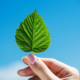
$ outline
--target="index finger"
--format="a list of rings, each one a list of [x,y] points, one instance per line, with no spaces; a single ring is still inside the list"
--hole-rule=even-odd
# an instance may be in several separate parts
[[[51,69],[51,71],[55,74],[56,74],[64,69],[66,69],[70,70],[71,68],[71,67],[59,61],[54,59],[44,58],[39,58],[49,67],[47,68]]]

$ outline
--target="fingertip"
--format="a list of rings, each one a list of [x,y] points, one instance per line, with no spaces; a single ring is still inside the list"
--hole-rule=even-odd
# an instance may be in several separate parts
[[[21,69],[16,72],[18,73],[24,69]]]
[[[22,61],[24,61],[25,58],[27,58],[27,56],[25,57],[22,57]]]
[[[20,71],[17,71],[17,75],[18,73]]]
[[[18,76],[19,74],[19,69],[17,72]]]
[[[23,76],[23,71],[22,70],[24,69],[21,69],[17,71],[17,73],[19,76]]]
[[[24,57],[22,57],[22,62],[24,59]]]
[[[24,76],[30,76],[35,75],[31,69],[30,67],[26,67],[28,68],[21,69],[17,71],[17,73],[18,75],[23,77]]]
[[[28,62],[27,57],[23,57],[22,60],[24,63],[28,65]]]

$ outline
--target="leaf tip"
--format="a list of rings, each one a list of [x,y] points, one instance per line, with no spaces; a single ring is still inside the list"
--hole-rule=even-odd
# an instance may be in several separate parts
[[[34,12],[37,12],[36,8]]]

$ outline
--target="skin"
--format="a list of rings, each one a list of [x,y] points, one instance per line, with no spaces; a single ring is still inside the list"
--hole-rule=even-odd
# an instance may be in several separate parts
[[[79,80],[79,73],[77,69],[73,67],[67,65],[54,59],[43,58],[39,58],[31,54],[30,55],[34,57],[36,61],[35,60],[34,64],[31,64],[28,59],[28,57],[23,57],[22,60],[26,65],[28,65],[30,66],[26,68],[18,71],[18,73],[17,71],[18,75],[23,76],[34,76],[29,79],[30,80]]]

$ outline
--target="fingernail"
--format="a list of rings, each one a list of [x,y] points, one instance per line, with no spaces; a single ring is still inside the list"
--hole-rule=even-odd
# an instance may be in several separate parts
[[[20,71],[24,69],[19,69],[21,70],[17,70]]]
[[[28,58],[27,58],[30,63],[33,64],[37,61],[37,60],[33,54],[28,55]]]

